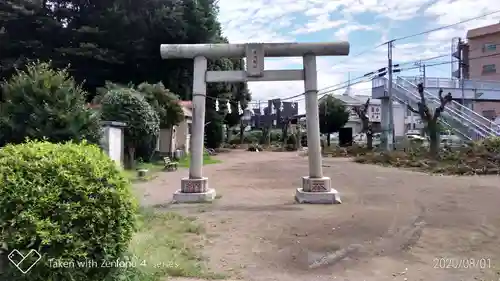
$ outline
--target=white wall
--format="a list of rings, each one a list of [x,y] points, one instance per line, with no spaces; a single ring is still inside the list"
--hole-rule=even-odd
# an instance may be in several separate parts
[[[106,154],[119,165],[123,167],[123,162],[124,156],[123,152],[124,148],[124,142],[123,129],[122,127],[108,126],[103,126],[102,130],[101,147]]]
[[[395,136],[404,136],[406,132],[405,129],[405,118],[406,112],[405,114],[406,108],[399,104],[393,104],[393,108],[394,126],[394,132]]]
[[[122,128],[110,127],[109,130],[109,150],[108,154],[110,157],[112,159],[119,164],[122,165],[123,153],[123,132]]]

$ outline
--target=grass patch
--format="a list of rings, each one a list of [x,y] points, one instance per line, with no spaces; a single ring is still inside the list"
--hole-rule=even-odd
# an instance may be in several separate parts
[[[148,170],[148,174],[146,176],[143,180],[150,180],[156,177],[155,173],[163,170],[164,169],[164,165],[163,161],[157,161],[159,162],[147,163],[138,163],[136,169],[128,170],[129,169],[124,170],[124,172],[127,178],[132,181],[137,181],[141,180],[138,176],[137,169],[146,169]]]
[[[137,267],[123,268],[118,276],[111,281],[117,280],[132,281],[156,281],[165,280],[165,277],[188,277],[208,279],[223,279],[225,276],[208,271],[201,256],[196,252],[196,241],[200,242],[200,237],[204,232],[203,228],[191,218],[185,217],[173,212],[158,212],[150,210],[142,210],[139,222],[139,230],[132,239],[129,250],[132,257],[137,260]]]
[[[223,161],[216,159],[212,158],[209,154],[205,153],[204,152],[203,159],[203,165],[205,165],[221,163]],[[179,160],[179,167],[189,167],[190,165],[190,158],[188,154],[187,156]]]

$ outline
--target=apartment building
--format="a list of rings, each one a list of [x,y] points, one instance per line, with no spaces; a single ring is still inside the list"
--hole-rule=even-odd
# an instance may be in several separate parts
[[[490,81],[499,81],[498,87],[500,91],[500,23],[469,30],[467,33],[468,56],[464,62],[468,67],[468,75],[465,77],[471,80]],[[500,95],[494,98],[490,93],[487,101],[480,98],[474,102],[474,111],[493,121],[500,113]],[[486,99],[488,97],[484,96],[482,98]]]
[[[467,33],[467,37],[469,48],[469,78],[473,80],[483,80],[500,81],[500,23],[495,24],[478,28],[469,30]]]

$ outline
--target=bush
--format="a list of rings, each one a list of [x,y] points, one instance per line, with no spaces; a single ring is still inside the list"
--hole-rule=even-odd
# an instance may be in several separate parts
[[[244,134],[244,143],[258,143],[262,137],[263,134],[262,131],[256,130],[252,131],[246,132]]]
[[[282,140],[282,134],[281,130],[272,130],[270,133],[270,141],[273,142],[281,142]]]
[[[144,98],[141,94],[130,88],[115,88],[108,91],[101,100],[102,120],[123,122],[127,124],[124,133],[124,141],[126,150],[129,152],[128,159],[128,163],[132,168],[136,157],[140,157],[144,159],[150,159],[154,152],[156,145],[157,136],[159,135],[159,117],[155,111]],[[136,148],[141,152],[136,155],[135,152]]]
[[[101,130],[99,115],[87,108],[85,100],[86,93],[78,86],[65,69],[61,70],[53,70],[48,63],[30,63],[25,71],[19,71],[9,80],[2,85],[2,94],[3,100],[0,104],[0,147],[8,143],[22,143],[27,138],[40,140],[44,138],[52,142],[63,142],[71,140],[79,141],[85,139],[89,142],[97,144],[101,139]]]
[[[101,267],[102,261],[112,261],[118,259],[125,253],[134,230],[136,215],[136,203],[131,192],[130,184],[116,164],[95,145],[67,143],[63,144],[30,141],[19,145],[7,145],[0,150],[0,239],[6,247],[4,255],[15,249],[26,255],[33,248],[43,256],[26,276],[13,266],[6,267],[2,280],[24,280],[28,281],[71,280],[75,281],[102,280],[106,277],[112,275],[114,269]],[[74,262],[75,265],[68,268],[53,268],[61,261]],[[79,266],[77,262],[96,261],[99,266]],[[23,263],[23,268],[27,270],[27,263]]]
[[[263,150],[262,146],[261,146],[258,144],[250,144],[248,148],[247,147],[247,151],[257,152],[255,151],[261,151]]]
[[[297,150],[298,147],[297,142],[297,138],[295,134],[291,134],[289,135],[288,135],[286,143],[286,149],[289,151],[293,151]]]
[[[325,147],[323,150],[323,155],[328,157],[355,157],[361,155],[363,155],[371,151],[365,147],[358,145],[354,144],[351,146],[347,147],[333,146],[329,147]]]

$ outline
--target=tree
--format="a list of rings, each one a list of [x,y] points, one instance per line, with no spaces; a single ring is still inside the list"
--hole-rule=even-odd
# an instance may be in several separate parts
[[[319,112],[320,132],[327,135],[327,143],[330,147],[330,134],[338,131],[348,122],[349,118],[349,113],[346,109],[343,103],[339,100],[328,94],[320,103],[319,108]]]
[[[97,144],[101,139],[101,129],[99,116],[86,107],[85,94],[81,88],[68,73],[66,69],[60,70],[52,69],[49,63],[29,63],[26,70],[18,70],[14,76],[2,85],[3,100],[0,104],[0,146],[10,143],[18,144],[23,142],[27,138],[37,140],[45,139],[51,142],[57,143],[72,140],[80,141],[85,139],[90,142]]]
[[[189,99],[191,94],[192,78],[192,60],[187,59],[175,60],[160,60],[158,53],[160,44],[169,44],[216,43],[224,41],[217,17],[218,9],[215,0],[169,0],[137,1],[109,0],[91,1],[69,0],[43,0],[37,1],[20,0],[16,1],[1,1],[0,6],[0,70],[0,79],[10,77],[16,67],[22,67],[26,62],[35,59],[52,60],[55,67],[64,67],[70,64],[69,72],[88,92],[88,101],[92,100],[96,88],[103,86],[107,80],[120,84],[127,84],[131,81],[135,86],[143,82],[154,83],[161,81],[167,89],[177,94],[183,99]],[[233,66],[225,65],[222,70],[230,70],[225,68]]]
[[[160,119],[160,128],[165,128],[169,129],[183,121],[185,117],[184,112],[181,105],[178,96],[166,89],[164,85],[160,82],[155,84],[151,84],[143,82],[136,88],[138,92],[142,93],[148,102],[155,110],[157,112]]]
[[[210,108],[208,108],[206,112],[206,119],[212,121],[208,121],[205,127],[205,147],[214,149],[219,148],[222,143],[223,139],[223,132],[222,123],[223,119],[221,115],[216,111]]]
[[[159,132],[159,118],[157,113],[149,104],[140,93],[130,88],[111,89],[101,100],[102,120],[115,121],[126,123],[126,128],[124,134],[124,139],[125,149],[128,153],[127,166],[132,169],[135,165],[136,149],[144,145],[148,145],[157,140]]]
[[[372,150],[373,146],[373,126],[372,122],[370,122],[368,114],[367,115],[370,101],[368,98],[364,105],[360,106],[355,106],[354,109],[355,112],[360,119],[362,123],[362,132],[365,133],[367,141],[367,148]]]
[[[439,100],[440,105],[434,110],[434,113],[432,113],[427,104],[425,97],[424,91],[424,87],[421,82],[418,86],[418,92],[420,96],[420,100],[417,104],[417,110],[408,104],[407,107],[409,110],[420,115],[421,119],[425,122],[426,126],[427,134],[429,135],[430,145],[430,153],[432,157],[438,156],[439,148],[439,138],[440,128],[438,120],[445,108],[446,104],[452,101],[452,97],[451,93],[449,93],[443,97],[443,91],[444,90],[440,89],[438,94]]]

